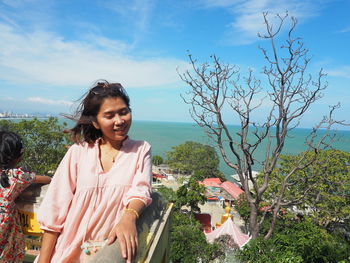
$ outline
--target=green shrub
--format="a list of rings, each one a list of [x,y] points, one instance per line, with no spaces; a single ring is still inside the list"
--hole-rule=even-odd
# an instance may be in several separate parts
[[[334,234],[330,234],[324,229],[318,226],[308,219],[300,221],[280,220],[281,224],[277,227],[273,236],[269,240],[264,240],[263,237],[251,241],[239,254],[239,258],[244,262],[265,263],[265,262],[278,263],[297,263],[301,262],[310,263],[337,263],[347,259],[350,255],[350,245],[341,237]]]
[[[0,130],[9,130],[18,133],[23,139],[25,146],[25,154],[21,165],[25,165],[30,170],[39,174],[53,174],[67,150],[66,146],[69,142],[68,135],[63,132],[66,128],[66,123],[59,123],[58,119],[53,117],[43,120],[35,119],[23,120],[17,122],[6,120],[0,120]]]
[[[173,263],[193,263],[200,262],[205,263],[209,262],[215,258],[216,252],[219,249],[217,244],[211,244],[207,242],[205,235],[200,229],[200,224],[194,217],[192,213],[186,214],[182,213],[179,211],[175,211],[173,214],[173,220],[171,228],[170,247],[171,247],[170,256]]]
[[[162,157],[158,155],[156,155],[152,157],[152,161],[153,165],[159,166],[159,165],[163,164],[164,161]]]

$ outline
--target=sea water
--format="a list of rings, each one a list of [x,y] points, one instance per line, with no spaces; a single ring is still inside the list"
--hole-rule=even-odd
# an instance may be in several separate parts
[[[191,123],[158,122],[151,121],[134,121],[131,129],[129,133],[131,138],[148,141],[152,146],[152,155],[159,155],[165,159],[166,157],[166,152],[170,151],[173,147],[188,141],[194,141],[210,145],[215,147],[220,157],[220,169],[226,176],[228,179],[236,172],[226,164],[221,156],[218,148],[213,141],[206,134],[202,128],[195,124]],[[305,139],[310,133],[312,129],[300,129],[296,128],[290,132],[284,147],[283,154],[297,154],[306,149]],[[336,131],[337,137],[332,143],[333,148],[345,151],[350,152],[350,131]],[[256,151],[255,155],[259,160],[263,160],[266,150],[266,143],[263,143]],[[234,163],[234,158],[232,153],[230,153],[228,141],[226,141],[224,145],[225,150],[229,153],[230,160]],[[239,127],[233,125],[228,127],[234,134],[238,131]],[[258,162],[253,168],[258,171],[260,167]],[[252,135],[249,140],[253,139]]]
[[[146,121],[135,121],[134,119],[129,133],[130,137],[137,140],[147,140],[152,146],[152,154],[161,156],[164,159],[166,159],[166,152],[171,151],[173,147],[186,142],[187,141],[193,141],[214,146],[220,158],[220,169],[229,180],[232,174],[236,172],[225,163],[216,144],[209,138],[201,127],[193,123],[166,122]],[[307,137],[310,133],[311,129],[294,128],[289,134],[284,147],[283,154],[298,154],[307,148],[305,142]],[[338,130],[336,139],[332,143],[332,148],[339,149],[345,151],[350,152],[350,131],[346,131]],[[264,159],[266,150],[266,142],[263,142],[253,155],[260,161]],[[224,147],[228,154],[229,158],[234,164],[235,160],[233,155],[230,151],[228,142],[224,141]],[[239,130],[239,126],[232,125],[228,127],[236,140],[239,138],[235,135]],[[63,118],[59,118],[60,123],[66,122],[69,129],[75,124],[71,121]],[[257,161],[253,168],[258,171],[260,169],[260,165]],[[247,140],[253,141],[253,136],[249,136]]]

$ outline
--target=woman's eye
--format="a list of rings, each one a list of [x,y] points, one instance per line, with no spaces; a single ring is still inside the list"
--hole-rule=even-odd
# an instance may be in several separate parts
[[[123,116],[128,114],[130,112],[129,109],[123,109],[119,114]]]
[[[110,119],[111,119],[115,116],[111,115],[105,115],[105,118]]]

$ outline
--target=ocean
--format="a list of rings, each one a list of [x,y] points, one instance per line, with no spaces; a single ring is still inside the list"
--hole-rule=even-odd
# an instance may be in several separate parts
[[[195,124],[187,123],[163,122],[142,121],[134,121],[131,129],[129,133],[130,137],[134,139],[147,140],[152,146],[152,151],[153,155],[159,155],[165,158],[166,156],[166,152],[172,150],[173,147],[188,141],[194,141],[210,145],[215,146],[205,133],[202,128]],[[286,154],[297,154],[306,149],[305,144],[305,139],[311,131],[310,129],[294,129],[286,141],[283,153]],[[337,131],[337,139],[332,143],[332,147],[338,149],[345,151],[350,152],[350,131]],[[220,156],[219,151],[216,147],[218,153],[220,157],[220,169],[226,176],[229,179],[235,172],[232,168],[228,167]],[[264,144],[256,150],[256,155],[259,159],[264,157],[265,151]],[[237,130],[238,126],[231,125],[230,130]],[[253,170],[259,170],[259,165],[255,165]],[[228,149],[228,143],[225,148]]]
[[[134,120],[129,134],[131,138],[139,140],[147,140],[152,146],[152,154],[161,156],[164,160],[166,157],[166,152],[170,151],[173,147],[188,141],[194,141],[213,146],[215,146],[205,133],[204,130],[197,125],[193,123],[166,122],[146,121],[136,121]],[[310,129],[295,128],[289,135],[285,144],[283,154],[297,154],[306,149],[305,144],[305,139],[311,131]],[[345,151],[350,152],[350,131],[337,130],[337,139],[332,144],[333,148]],[[226,175],[227,179],[231,179],[231,175],[235,174],[235,171],[231,168],[227,166],[221,156],[217,147],[215,147],[220,158],[220,170]],[[256,150],[256,157],[261,160],[264,157],[266,146],[261,144],[261,147]],[[60,122],[67,121],[69,129],[73,125],[72,121],[66,119],[60,118]],[[238,131],[239,126],[231,125],[229,130]],[[252,168],[258,171],[259,169],[259,163]],[[229,154],[230,159],[234,161],[232,154]],[[228,144],[226,143],[225,149],[228,149]]]

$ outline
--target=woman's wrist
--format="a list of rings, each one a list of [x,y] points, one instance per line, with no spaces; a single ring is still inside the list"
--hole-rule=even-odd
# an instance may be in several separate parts
[[[132,219],[137,220],[139,218],[139,214],[135,209],[131,208],[125,208],[124,211],[124,215],[128,217],[129,218],[134,218]]]

